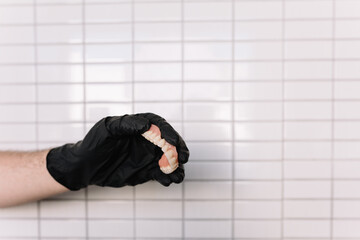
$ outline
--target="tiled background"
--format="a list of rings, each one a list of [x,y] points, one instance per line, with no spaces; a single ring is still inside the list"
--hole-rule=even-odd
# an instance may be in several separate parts
[[[0,0],[0,149],[41,149],[79,140],[95,122],[105,116],[150,111],[163,116],[183,135],[191,151],[191,158],[186,167],[186,182],[166,188],[155,182],[118,189],[95,187],[10,209],[0,209],[0,239],[259,239],[313,239],[360,239],[360,0],[133,0]]]

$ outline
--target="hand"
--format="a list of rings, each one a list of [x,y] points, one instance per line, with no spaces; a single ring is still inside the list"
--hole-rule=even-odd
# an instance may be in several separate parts
[[[172,182],[179,183],[183,181],[184,177],[184,173],[183,164],[187,162],[189,157],[189,151],[185,143],[181,137],[171,126],[166,120],[155,114],[151,113],[142,113],[136,114],[103,118],[92,127],[83,140],[73,144],[66,144],[57,148],[51,149],[47,157],[47,168],[52,177],[70,190],[78,190],[89,185],[120,187],[127,185],[133,186],[151,180],[156,180],[165,186],[169,186]],[[166,174],[162,173],[157,162],[163,154],[161,149],[144,138],[141,134],[148,130],[153,123],[159,127],[162,136],[169,143],[177,147],[179,166],[172,174]]]

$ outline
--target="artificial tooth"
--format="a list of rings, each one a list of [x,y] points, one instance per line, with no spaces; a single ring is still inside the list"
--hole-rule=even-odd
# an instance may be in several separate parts
[[[157,145],[158,143],[161,139],[161,137],[159,136],[157,136],[153,139],[155,144]]]
[[[176,158],[176,152],[172,149],[172,145],[171,145],[165,141],[167,140],[161,138],[161,136],[156,133],[149,130],[141,134],[144,137],[149,141],[156,145],[160,147],[164,153],[167,159],[169,165],[161,167],[160,168],[163,173],[168,174],[169,174],[176,170],[179,165],[179,164]]]
[[[172,166],[171,167],[172,171],[175,171],[178,167],[179,166],[177,162],[176,163],[176,164]]]
[[[162,167],[161,169],[164,173],[168,174],[172,172],[172,170],[170,166],[165,166],[167,167]]]
[[[170,158],[169,157],[168,161],[170,165],[170,166],[175,167],[176,163],[177,165],[176,157],[174,156]]]
[[[164,153],[167,152],[167,151],[169,148],[170,147],[169,144],[165,143],[163,147],[162,146],[162,150]]]
[[[175,171],[179,166],[179,163],[177,161],[174,167],[173,167]]]
[[[166,143],[165,139],[162,139],[158,142],[158,146],[162,148],[165,144]]]
[[[152,133],[150,136],[151,139],[155,139],[157,135],[156,133]]]
[[[166,156],[169,162],[169,158],[170,160],[173,156],[174,158],[174,151],[173,150],[169,150],[164,153]]]

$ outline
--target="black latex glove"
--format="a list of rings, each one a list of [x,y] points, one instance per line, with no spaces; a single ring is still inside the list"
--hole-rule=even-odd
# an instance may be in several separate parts
[[[172,182],[179,183],[183,181],[185,175],[184,171],[183,164],[187,162],[189,157],[189,151],[183,139],[164,118],[152,113],[140,113],[138,114],[109,117],[103,118],[92,127],[83,140],[73,144],[67,144],[50,150],[47,156],[47,169],[54,179],[61,184],[71,190],[78,190],[89,185],[93,185],[115,187],[121,187],[127,185],[133,186],[139,184],[152,180],[156,180],[165,186],[169,186]],[[178,154],[179,167],[171,174],[166,174],[161,171],[158,162],[163,154],[162,150],[157,146],[145,139],[141,134],[148,130],[152,124],[158,126],[161,132],[161,137],[171,144],[176,147]]]

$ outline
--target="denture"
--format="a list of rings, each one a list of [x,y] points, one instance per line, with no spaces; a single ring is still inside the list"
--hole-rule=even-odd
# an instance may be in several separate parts
[[[152,124],[149,130],[143,133],[142,136],[144,137],[155,145],[161,148],[164,153],[160,159],[158,163],[162,172],[166,174],[169,174],[176,170],[178,166],[178,154],[176,150],[176,147],[167,142],[165,139],[161,138],[161,131],[156,125]]]

